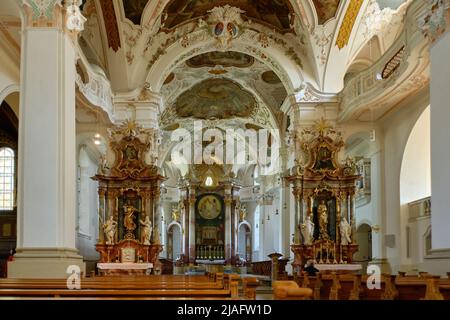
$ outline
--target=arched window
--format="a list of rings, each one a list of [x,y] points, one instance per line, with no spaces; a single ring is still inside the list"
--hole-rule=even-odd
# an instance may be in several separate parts
[[[13,150],[9,148],[0,148],[0,210],[14,210],[14,198],[15,176],[15,155]]]

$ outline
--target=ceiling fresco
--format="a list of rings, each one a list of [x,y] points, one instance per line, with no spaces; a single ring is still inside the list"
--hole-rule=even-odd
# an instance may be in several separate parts
[[[190,20],[205,16],[207,12],[215,7],[227,5],[237,7],[245,11],[244,16],[250,19],[275,28],[282,33],[292,31],[290,14],[294,12],[289,0],[172,0],[166,7],[163,15],[167,18],[163,21],[166,29],[171,29]]]
[[[271,71],[267,71],[263,73],[262,73],[261,77],[263,81],[269,84],[280,84],[281,82],[280,78],[274,73],[276,72]]]
[[[249,117],[256,108],[258,104],[250,92],[244,90],[240,85],[228,79],[218,78],[216,79],[208,79],[197,84],[193,87],[180,95],[177,100],[174,107],[178,116],[183,118],[190,117],[201,119],[227,119],[235,117]]]
[[[241,53],[232,51],[228,51],[224,52],[215,51],[210,53],[201,54],[190,59],[186,62],[188,66],[193,68],[210,67],[221,66],[226,68],[231,67],[245,68],[253,65],[255,60],[254,58],[248,55]]]
[[[122,0],[124,8],[125,16],[130,20],[136,25],[140,25],[142,16],[142,14],[149,0]]]
[[[316,10],[318,17],[319,24],[323,24],[327,21],[335,16],[340,2],[340,0],[313,0],[313,2],[316,8]]]
[[[256,59],[251,66],[245,67],[241,64],[233,63],[233,66],[223,67],[224,61],[220,61],[221,65],[216,65],[216,62],[209,64],[204,63],[206,58],[197,59],[202,63],[196,63],[197,67],[192,67],[189,62],[181,64],[168,76],[161,90],[161,92],[167,104],[172,105],[181,94],[201,82],[210,79],[221,79],[225,77],[234,81],[247,90],[251,91],[262,99],[266,105],[276,110],[280,107],[286,98],[287,94],[284,85],[275,73],[263,63]],[[253,57],[242,55],[239,61],[247,61]],[[206,66],[200,67],[202,64],[214,66]],[[239,64],[240,67],[234,66]]]

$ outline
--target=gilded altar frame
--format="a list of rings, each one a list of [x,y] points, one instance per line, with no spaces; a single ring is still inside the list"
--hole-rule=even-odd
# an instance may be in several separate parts
[[[100,254],[100,263],[122,262],[122,251],[127,250],[134,250],[135,254],[134,262],[153,263],[154,267],[160,265],[158,258],[163,248],[159,239],[159,203],[161,184],[165,179],[159,172],[155,164],[146,164],[145,155],[155,147],[155,134],[153,130],[138,128],[134,122],[129,122],[110,130],[110,145],[115,155],[115,160],[112,167],[108,168],[106,164],[102,164],[97,175],[91,179],[98,181],[99,205],[99,237],[96,249]],[[117,225],[112,243],[105,240],[107,236],[104,231],[105,224],[111,216]],[[150,226],[143,224],[147,218],[150,222],[151,229],[146,230],[151,233],[151,240],[143,241],[144,228]],[[132,213],[127,221],[133,225],[125,227],[125,210],[128,205],[132,207]],[[131,262],[128,258],[126,262]]]
[[[305,129],[295,136],[295,145],[301,148],[296,152],[303,155],[303,161],[299,161],[285,176],[285,181],[291,185],[295,201],[295,220],[296,226],[291,249],[295,256],[293,266],[295,271],[303,268],[307,260],[312,260],[318,263],[352,263],[353,254],[358,251],[358,246],[355,242],[356,225],[355,208],[356,183],[360,176],[353,160],[348,158],[344,163],[339,163],[338,158],[339,153],[344,144],[340,133],[322,119],[311,128]],[[341,240],[341,221],[345,218],[351,228],[351,244]],[[326,206],[328,221],[325,218],[326,228],[319,227],[318,208],[320,203]],[[306,234],[307,240],[300,230],[306,228],[307,219],[313,222],[314,235]]]

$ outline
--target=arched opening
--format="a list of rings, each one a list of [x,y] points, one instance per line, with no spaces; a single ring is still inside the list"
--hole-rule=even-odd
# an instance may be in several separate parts
[[[171,224],[168,228],[167,235],[167,255],[168,259],[170,259],[174,261],[178,260],[181,258],[182,250],[182,232],[181,227],[179,224],[175,223]]]
[[[7,101],[14,101],[15,94],[11,94],[0,104],[0,240],[0,277],[7,277],[6,263],[9,256],[16,246],[17,204],[17,175],[18,153],[18,119],[13,109]]]
[[[239,225],[238,232],[238,255],[242,262],[245,263],[249,263],[251,260],[252,251],[251,246],[251,239],[252,241],[251,230],[250,226],[247,222],[243,222]]]
[[[372,260],[372,229],[370,225],[363,223],[358,227],[356,232],[355,237],[356,242],[359,246],[358,252],[354,254],[354,260],[357,261],[363,265],[363,271],[367,266],[368,262]]]
[[[425,234],[431,229],[431,166],[430,143],[430,107],[427,107],[423,112],[415,124],[410,134],[404,151],[400,175],[400,220],[401,252],[402,263],[404,271],[414,271],[423,260],[427,246]]]

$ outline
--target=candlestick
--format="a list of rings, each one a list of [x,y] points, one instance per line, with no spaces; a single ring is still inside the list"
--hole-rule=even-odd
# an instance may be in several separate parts
[[[323,264],[322,256],[322,252],[323,248],[321,243],[320,246],[320,258],[319,263],[322,264]]]
[[[329,258],[329,244],[327,244],[326,251],[326,263],[329,264],[330,263]]]
[[[336,245],[334,242],[333,248],[334,246],[333,253],[333,259],[334,257],[333,261],[333,264],[337,264],[336,253]]]
[[[313,259],[314,263],[317,263],[316,256],[315,245],[313,245]]]
[[[340,246],[340,262],[338,263],[343,264],[344,263],[342,257],[342,243]]]

